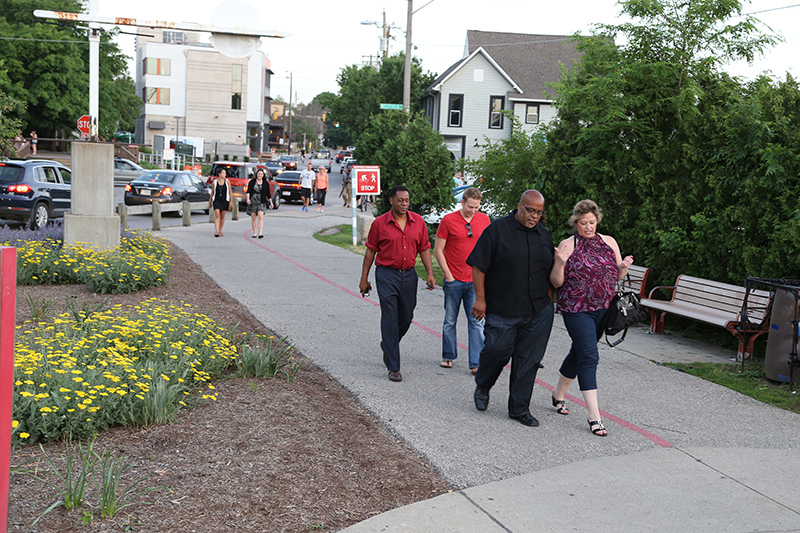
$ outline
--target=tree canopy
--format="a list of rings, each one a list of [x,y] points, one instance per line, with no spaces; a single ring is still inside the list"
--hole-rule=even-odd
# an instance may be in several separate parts
[[[486,186],[502,188],[502,180],[515,180],[507,187],[516,194],[531,182],[545,195],[548,226],[556,241],[572,233],[566,222],[576,202],[586,197],[595,200],[605,212],[600,231],[616,237],[624,254],[633,254],[637,263],[657,268],[661,283],[671,283],[680,272],[741,285],[747,276],[800,278],[800,211],[798,207],[800,160],[800,91],[793,77],[778,81],[763,77],[749,84],[731,77],[720,68],[730,59],[753,59],[776,40],[758,32],[757,20],[741,15],[741,2],[734,0],[627,0],[619,3],[634,22],[601,26],[589,37],[575,37],[583,58],[571,71],[564,70],[554,89],[557,118],[541,130],[547,143],[515,138],[492,145],[475,172],[489,178]],[[496,197],[505,202],[500,190]]]
[[[25,108],[18,116],[25,128],[38,130],[41,136],[58,131],[67,132],[75,130],[77,118],[88,112],[88,41],[85,30],[69,24],[59,24],[34,17],[33,10],[40,9],[74,12],[81,12],[84,4],[77,0],[0,0],[0,34],[10,38],[0,40],[0,57],[4,58],[9,80],[8,95],[25,104]],[[108,136],[119,129],[133,129],[133,123],[141,112],[142,100],[135,93],[134,83],[126,73],[125,57],[116,44],[110,42],[110,36],[106,34],[101,37],[99,111],[99,126],[101,135]]]
[[[340,88],[339,95],[330,102],[331,120],[337,122],[354,136],[358,137],[366,128],[371,114],[380,112],[380,103],[403,103],[403,82],[404,54],[400,54],[383,59],[379,70],[369,66],[350,66],[342,69],[337,78]],[[419,94],[436,78],[431,72],[423,73],[419,58],[413,58],[411,64],[411,113],[420,111]]]
[[[378,212],[384,212],[389,209],[388,192],[394,185],[405,185],[410,190],[411,210],[424,215],[434,210],[449,207],[453,204],[453,167],[450,154],[438,132],[434,131],[426,118],[419,114],[409,116],[403,111],[389,110],[370,117],[366,129],[358,139],[358,164],[377,165],[381,167],[381,194],[377,201]]]

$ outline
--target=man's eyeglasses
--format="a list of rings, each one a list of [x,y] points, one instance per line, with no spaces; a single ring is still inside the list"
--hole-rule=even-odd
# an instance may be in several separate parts
[[[468,238],[472,238],[473,236],[473,234],[471,230],[471,223],[467,222],[469,223],[466,223],[467,234]]]
[[[544,210],[537,210],[534,208],[528,206],[523,203],[519,204],[522,205],[526,211],[527,213],[532,215],[535,214],[541,217],[544,215]]]

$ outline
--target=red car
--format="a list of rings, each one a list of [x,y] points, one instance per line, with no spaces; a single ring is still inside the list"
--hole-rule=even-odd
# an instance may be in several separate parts
[[[347,157],[352,157],[352,151],[348,150],[339,150],[336,155],[335,158],[335,163],[339,163]]]

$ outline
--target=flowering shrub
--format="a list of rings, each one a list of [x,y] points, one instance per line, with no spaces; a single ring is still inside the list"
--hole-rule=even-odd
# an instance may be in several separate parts
[[[141,425],[166,421],[191,398],[216,400],[213,385],[207,382],[235,362],[238,351],[231,334],[205,315],[195,313],[189,304],[179,306],[155,299],[149,299],[136,306],[115,306],[76,321],[68,312],[28,329],[30,322],[18,327],[15,351],[15,383],[13,401],[13,444],[65,438],[82,439],[113,425]]]
[[[100,252],[85,246],[62,246],[61,235],[52,228],[48,227],[37,231],[26,230],[0,231],[0,242],[6,245],[17,246],[17,283],[21,285],[75,283],[84,283],[94,292],[103,294],[114,293],[128,293],[160,285],[164,282],[169,271],[168,245],[164,240],[157,238],[146,232],[123,232],[120,246]]]

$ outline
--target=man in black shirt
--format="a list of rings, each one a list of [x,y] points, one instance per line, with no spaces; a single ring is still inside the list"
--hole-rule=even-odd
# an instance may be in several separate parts
[[[509,215],[495,221],[484,231],[466,262],[473,267],[473,280],[476,298],[472,311],[473,316],[478,320],[485,319],[485,344],[480,356],[474,399],[477,410],[484,411],[488,406],[490,389],[496,382],[506,364],[511,358],[510,392],[508,402],[509,416],[527,426],[539,426],[538,420],[531,415],[529,406],[535,379],[549,339],[554,315],[549,278],[554,256],[553,241],[547,229],[540,222],[544,213],[544,198],[537,190],[527,190],[522,196],[516,210]]]

